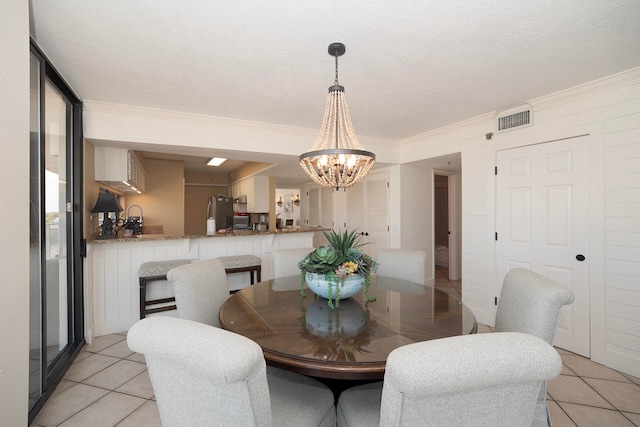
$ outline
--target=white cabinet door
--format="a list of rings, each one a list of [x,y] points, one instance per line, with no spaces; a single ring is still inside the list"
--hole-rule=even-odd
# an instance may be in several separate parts
[[[269,176],[257,176],[253,178],[253,187],[250,192],[253,196],[253,210],[248,212],[264,213],[269,212]]]
[[[588,137],[579,137],[566,140],[501,151],[497,152],[497,208],[496,213],[497,249],[497,269],[496,296],[500,295],[503,278],[510,269],[517,267],[527,268],[552,279],[572,289],[575,295],[574,303],[562,308],[555,345],[570,351],[589,357],[590,353],[589,310],[589,216]]]
[[[254,178],[252,177],[245,180],[241,181],[241,189],[243,195],[246,195],[247,199],[247,212],[255,212],[255,205],[254,182]]]
[[[265,213],[269,212],[269,176],[256,176],[254,177],[247,178],[230,185],[230,194],[234,199],[242,196],[246,196],[246,212],[259,213]]]

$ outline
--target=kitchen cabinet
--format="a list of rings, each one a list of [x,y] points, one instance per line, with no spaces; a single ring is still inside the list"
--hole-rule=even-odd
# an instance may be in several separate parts
[[[236,199],[242,196],[246,196],[246,211],[252,213],[265,213],[269,212],[269,176],[253,176],[231,184],[229,190],[232,197]]]
[[[143,193],[145,190],[145,172],[136,155],[131,150],[107,147],[95,147],[95,180],[102,182],[111,187],[124,193]]]

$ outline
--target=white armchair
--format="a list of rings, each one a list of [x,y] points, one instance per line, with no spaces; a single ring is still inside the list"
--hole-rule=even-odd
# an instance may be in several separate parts
[[[376,259],[380,264],[376,274],[382,276],[387,276],[422,284],[425,285],[426,253],[418,250],[380,248],[376,254]]]
[[[267,368],[260,346],[251,340],[234,333],[200,323],[172,317],[156,316],[138,321],[128,332],[127,343],[131,350],[144,354],[153,387],[162,423],[164,427],[235,426],[335,426],[334,394],[324,385],[307,377],[273,368]]]
[[[313,251],[313,248],[298,248],[294,249],[273,250],[274,274],[275,279],[290,276],[300,276],[300,271],[298,268],[298,263],[308,254]]]
[[[227,283],[226,271],[221,263],[217,258],[183,265],[170,270],[167,274],[167,279],[173,285],[178,313],[181,318],[198,322],[213,326],[220,327],[218,314],[221,306],[228,298],[230,294]]]
[[[495,332],[520,332],[535,335],[552,345],[556,334],[561,310],[564,305],[571,304],[574,300],[574,295],[572,291],[564,286],[550,279],[532,271],[521,268],[516,268],[508,272],[504,279],[496,314]],[[538,397],[535,415],[532,426],[552,426],[546,403],[546,381],[541,386]]]
[[[557,352],[548,344],[535,336],[519,333],[496,333],[492,334],[465,335],[411,344],[394,350],[388,357],[384,382],[369,384],[348,389],[341,394],[337,408],[338,426],[379,426],[383,427],[402,426],[492,426],[529,426],[533,417],[537,394],[541,382],[555,377],[561,372],[562,362]]]

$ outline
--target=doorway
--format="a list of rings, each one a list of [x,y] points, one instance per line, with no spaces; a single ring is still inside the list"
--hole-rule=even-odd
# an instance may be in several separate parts
[[[449,265],[449,237],[450,233],[449,224],[449,209],[448,202],[449,194],[448,177],[444,175],[434,175],[434,259],[436,268],[447,272],[445,276],[449,277],[448,271]]]
[[[571,305],[563,306],[554,345],[586,357],[590,356],[590,287],[589,224],[589,164],[588,135],[563,140],[497,151],[496,203],[496,237],[497,265],[496,298],[500,295],[503,278],[510,269],[517,267],[527,268],[552,279],[571,289],[576,297]]]
[[[455,281],[461,281],[460,247],[461,222],[460,224],[461,213],[460,188],[460,171],[433,169],[433,247],[434,271],[443,273],[455,286]]]
[[[29,423],[33,420],[64,374],[83,344],[82,301],[82,261],[80,252],[82,235],[82,170],[81,103],[32,41],[30,69],[30,223],[30,247],[29,282],[30,290],[29,363]]]

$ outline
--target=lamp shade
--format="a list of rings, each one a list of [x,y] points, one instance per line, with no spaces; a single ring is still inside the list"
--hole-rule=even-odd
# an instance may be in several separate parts
[[[120,212],[124,210],[119,204],[115,194],[107,192],[103,193],[99,193],[98,199],[95,205],[91,211],[92,213],[107,212]]]

